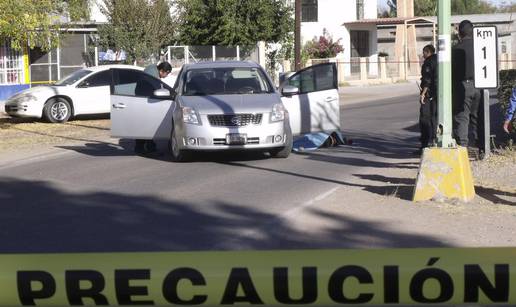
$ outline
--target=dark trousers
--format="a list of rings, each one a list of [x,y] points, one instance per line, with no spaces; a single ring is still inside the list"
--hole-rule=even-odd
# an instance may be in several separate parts
[[[471,130],[473,140],[478,141],[479,117],[479,107],[481,99],[481,90],[475,89],[473,81],[463,81],[455,86],[454,90],[453,113],[453,133],[458,145],[465,147],[469,145],[469,134]]]
[[[434,97],[430,97],[425,100],[425,104],[420,105],[420,112],[419,123],[421,134],[421,148],[427,147],[432,142],[436,139],[437,121],[437,99]]]

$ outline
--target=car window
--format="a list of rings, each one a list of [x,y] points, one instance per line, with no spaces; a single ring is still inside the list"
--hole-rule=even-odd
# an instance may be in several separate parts
[[[134,70],[120,69],[115,69],[114,74],[112,92],[113,95],[119,95],[141,97],[151,97],[156,89],[165,88],[171,90],[168,86],[164,85],[161,81],[141,71]]]
[[[315,83],[316,91],[322,91],[337,88],[334,77],[335,76],[334,71],[334,65],[320,65],[322,66],[317,66],[313,67],[314,72],[315,76]]]
[[[209,68],[205,69],[193,69],[186,72],[184,79],[183,95],[189,96],[212,95],[250,94],[269,93],[273,91],[273,88],[270,84],[265,74],[258,68]]]
[[[288,80],[288,84],[296,87],[300,89],[300,93],[306,93],[315,91],[315,81],[312,69],[308,69],[303,71],[302,71],[294,76]]]
[[[289,79],[288,80],[288,84],[296,87],[300,89],[300,93],[308,93],[312,92],[328,90],[337,88],[335,81],[335,76],[334,65],[324,64],[326,65],[319,65],[311,67],[301,71]]]
[[[100,72],[99,72],[89,77],[83,81],[79,84],[79,87],[94,87],[105,86],[109,86],[111,82],[111,72],[108,70]]]
[[[67,76],[59,81],[55,83],[55,85],[60,86],[72,85],[73,84],[87,75],[92,73],[92,70],[80,69]]]

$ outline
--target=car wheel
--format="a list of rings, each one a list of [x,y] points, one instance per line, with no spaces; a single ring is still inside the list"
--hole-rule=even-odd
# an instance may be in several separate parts
[[[175,129],[171,132],[171,136],[169,140],[169,147],[172,159],[175,162],[184,162],[188,160],[188,153],[184,150],[180,150],[175,131]]]
[[[53,98],[48,100],[45,105],[43,111],[44,118],[49,122],[54,123],[62,123],[66,122],[70,118],[72,113],[72,109],[70,103],[66,99],[62,98]]]
[[[293,139],[292,134],[289,129],[286,134],[287,141],[285,146],[278,149],[277,149],[270,151],[270,155],[275,158],[287,158],[290,154],[292,152],[293,144]]]

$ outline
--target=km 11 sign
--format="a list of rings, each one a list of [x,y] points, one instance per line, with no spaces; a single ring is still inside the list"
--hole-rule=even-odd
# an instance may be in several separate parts
[[[497,28],[493,26],[488,27],[474,27],[474,55],[475,77],[475,87],[481,89],[498,88],[498,54],[497,49],[498,43]]]

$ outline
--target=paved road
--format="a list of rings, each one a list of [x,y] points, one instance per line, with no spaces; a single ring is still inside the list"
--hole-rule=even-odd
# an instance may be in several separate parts
[[[0,203],[2,207],[0,218],[0,252],[72,252],[133,251],[304,248],[336,248],[349,245],[330,237],[312,242],[304,232],[284,222],[284,217],[294,217],[303,209],[325,199],[359,170],[390,167],[390,159],[410,158],[410,153],[417,145],[415,96],[404,96],[385,100],[344,106],[341,111],[342,125],[345,136],[354,139],[354,145],[322,150],[312,154],[292,155],[286,160],[268,159],[261,155],[201,155],[198,162],[179,164],[170,162],[163,153],[150,157],[135,157],[128,143],[121,146],[99,143],[76,146],[63,146],[60,152],[39,158],[0,166]],[[405,167],[415,167],[407,162]]]

